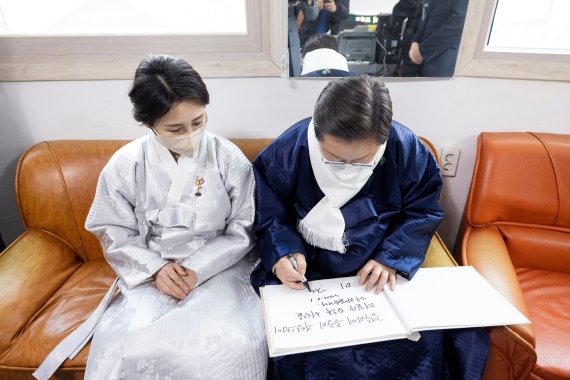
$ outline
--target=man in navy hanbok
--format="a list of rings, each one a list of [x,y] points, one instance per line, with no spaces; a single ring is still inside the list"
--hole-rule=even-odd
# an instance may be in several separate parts
[[[255,230],[261,262],[252,275],[253,287],[281,283],[292,288],[305,289],[300,282],[305,274],[309,280],[359,275],[361,284],[368,290],[380,293],[386,284],[394,289],[396,274],[411,279],[422,264],[429,243],[444,214],[439,200],[442,184],[437,163],[423,144],[409,129],[392,120],[392,107],[389,92],[380,80],[366,76],[343,79],[329,83],[318,98],[313,117],[298,122],[281,135],[254,160],[256,187],[256,207]],[[483,329],[461,329],[442,331],[424,331],[418,343],[403,339],[285,356],[273,359],[273,376],[278,379],[473,379],[482,377],[490,340]],[[287,257],[294,254],[300,271],[296,272]]]

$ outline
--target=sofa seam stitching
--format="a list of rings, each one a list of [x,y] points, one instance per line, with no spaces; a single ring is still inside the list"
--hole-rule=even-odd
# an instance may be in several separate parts
[[[86,259],[87,257],[85,249],[78,226],[77,220],[75,215],[75,211],[71,202],[63,173],[62,174],[60,163],[51,143],[52,142],[48,142],[48,145],[56,163],[57,168],[67,199],[71,211],[71,215],[75,223],[76,231],[78,235],[79,241],[81,245],[81,248]],[[80,258],[83,259],[83,257]]]
[[[490,226],[510,226],[526,228],[531,228],[543,230],[560,232],[567,233],[570,231],[570,229],[564,227],[544,225],[539,225],[526,223],[512,222],[501,221],[499,222],[496,221],[482,224],[474,224],[470,227],[478,228]]]
[[[478,183],[478,176],[479,168],[481,164],[481,157],[483,149],[484,140],[484,136],[485,132],[482,132],[477,139],[477,143],[476,156],[472,176],[472,180],[471,185],[467,194],[465,215],[466,223],[473,225],[472,223],[472,207],[473,199],[475,196],[474,191]]]
[[[552,152],[548,145],[544,140],[539,137],[537,133],[529,132],[529,134],[536,138],[543,146],[546,151],[549,157],[554,174],[556,182],[556,187],[558,198],[558,208],[556,218],[554,222],[557,226],[561,215],[562,201],[563,201],[562,196],[559,172],[556,161]]]
[[[23,212],[21,203],[20,202],[20,196],[19,192],[20,184],[20,177],[21,165],[24,160],[29,154],[29,149],[20,156],[16,170],[15,178],[15,192],[18,211],[23,225],[28,231],[29,227],[26,218]],[[38,143],[38,145],[42,143]]]

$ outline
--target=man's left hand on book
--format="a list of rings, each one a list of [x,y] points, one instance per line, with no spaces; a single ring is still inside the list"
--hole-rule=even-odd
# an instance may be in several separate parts
[[[375,260],[369,260],[356,274],[360,277],[359,282],[360,285],[365,285],[367,292],[374,288],[376,294],[380,294],[387,282],[389,284],[390,290],[394,290],[396,282],[396,270],[383,265]]]

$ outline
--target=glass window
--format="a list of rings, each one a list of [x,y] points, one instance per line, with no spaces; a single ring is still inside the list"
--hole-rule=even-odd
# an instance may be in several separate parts
[[[570,0],[550,0],[546,1],[526,0],[499,0],[497,3],[488,43],[487,50],[554,54],[570,54],[570,23],[568,19],[570,15]]]
[[[570,81],[570,23],[566,20],[570,14],[570,0],[470,0],[456,70],[457,75],[463,76],[536,79]]]
[[[282,0],[85,0],[0,0],[0,81],[42,80],[71,80],[130,79],[138,63],[149,53],[171,54],[188,60],[204,77],[281,76],[283,56],[286,46],[284,19],[287,4]]]
[[[0,33],[4,35],[19,35],[34,36],[57,35],[146,35],[189,34],[245,34],[247,30],[245,0],[219,0],[213,1],[191,0],[51,0],[0,0],[0,6],[2,26]]]

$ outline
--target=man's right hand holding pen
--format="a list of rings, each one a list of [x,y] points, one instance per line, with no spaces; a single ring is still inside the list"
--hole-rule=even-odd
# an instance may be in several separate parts
[[[306,272],[307,264],[304,255],[299,253],[295,253],[291,255],[297,263],[298,272],[293,266],[288,256],[282,257],[273,267],[273,272],[281,282],[289,288],[303,290],[305,287],[302,282]]]

